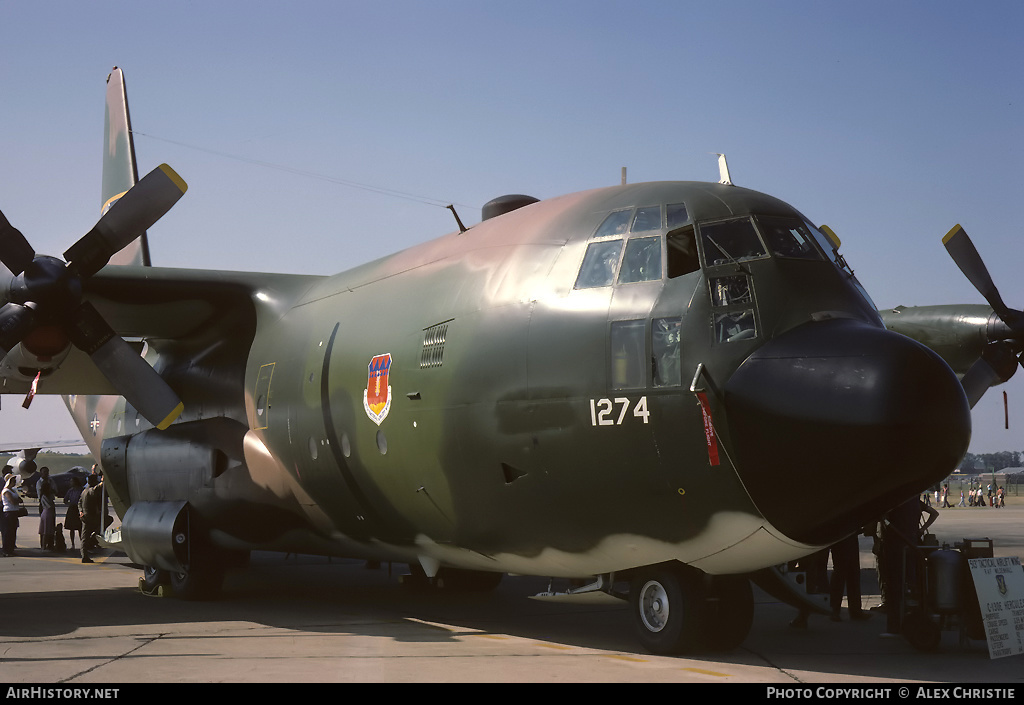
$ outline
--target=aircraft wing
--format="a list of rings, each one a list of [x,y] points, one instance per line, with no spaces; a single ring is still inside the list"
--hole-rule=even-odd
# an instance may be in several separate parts
[[[18,453],[24,451],[39,451],[43,449],[62,448],[70,448],[87,447],[86,442],[80,439],[71,439],[49,440],[42,441],[34,440],[22,442],[16,444],[0,445],[0,454],[5,454]]]
[[[146,345],[158,349],[170,343],[202,339],[211,342],[218,337],[218,327],[228,321],[251,320],[253,329],[258,317],[279,315],[303,292],[322,278],[317,276],[213,271],[148,267],[110,266],[92,277],[86,282],[85,297],[116,332],[139,352]],[[67,356],[58,366],[47,368],[42,363],[19,370],[21,360],[13,351],[0,365],[0,394],[26,394],[30,391],[37,367],[44,370],[37,387],[38,394],[85,395],[119,394],[90,357],[75,346],[71,346]]]

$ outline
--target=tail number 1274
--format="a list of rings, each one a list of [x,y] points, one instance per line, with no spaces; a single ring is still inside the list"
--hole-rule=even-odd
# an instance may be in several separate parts
[[[632,417],[641,419],[645,425],[649,422],[649,414],[646,396],[642,396],[634,405],[629,398],[601,399],[590,399],[590,413],[592,426],[603,426],[622,425],[626,418],[629,410],[632,405]]]

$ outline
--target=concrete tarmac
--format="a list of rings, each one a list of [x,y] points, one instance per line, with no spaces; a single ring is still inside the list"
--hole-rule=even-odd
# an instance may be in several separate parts
[[[626,604],[596,605],[553,604],[527,599],[548,586],[544,579],[508,576],[492,595],[457,595],[411,589],[399,584],[397,575],[405,566],[370,568],[357,561],[256,552],[247,570],[227,577],[223,598],[201,603],[143,595],[138,589],[139,572],[123,554],[102,551],[93,565],[82,564],[76,553],[54,554],[39,550],[36,517],[22,518],[16,557],[0,559],[0,682],[65,685],[200,682],[647,682],[806,684],[912,682],[1018,684],[1024,681],[1024,663],[1019,656],[990,660],[985,641],[960,642],[957,631],[944,632],[938,653],[920,653],[902,638],[879,638],[886,620],[880,612],[864,623],[813,616],[806,631],[788,626],[797,611],[755,589],[755,624],[743,645],[731,654],[680,658],[653,656],[640,649]],[[943,509],[934,530],[941,541],[953,542],[965,538],[993,538],[996,556],[1024,556],[1024,504],[1011,497],[1006,509],[972,508]],[[873,586],[873,559],[867,539],[861,540],[864,586]],[[878,596],[866,595],[863,602],[869,606]]]

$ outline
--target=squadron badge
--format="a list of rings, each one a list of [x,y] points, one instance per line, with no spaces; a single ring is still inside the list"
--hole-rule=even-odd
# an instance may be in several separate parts
[[[368,366],[368,382],[363,396],[364,408],[369,418],[379,426],[389,413],[392,399],[392,391],[389,382],[389,371],[392,360],[390,353],[374,356]]]

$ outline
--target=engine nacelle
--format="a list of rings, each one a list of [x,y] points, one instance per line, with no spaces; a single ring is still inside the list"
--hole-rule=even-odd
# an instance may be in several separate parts
[[[35,459],[38,449],[26,449],[21,451],[7,460],[4,467],[9,468],[20,477],[22,483],[34,474],[38,468]]]
[[[174,572],[182,571],[189,563],[189,543],[190,537],[189,514],[186,500],[169,501],[137,502],[130,507],[123,518],[121,526],[122,547],[130,559],[135,563]]]
[[[66,335],[61,329],[51,326],[40,326],[32,331],[21,343],[13,347],[3,360],[4,377],[32,382],[40,371],[43,377],[59,367],[70,354],[71,344]]]

